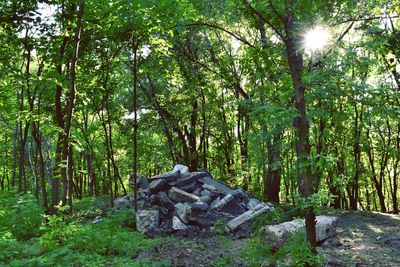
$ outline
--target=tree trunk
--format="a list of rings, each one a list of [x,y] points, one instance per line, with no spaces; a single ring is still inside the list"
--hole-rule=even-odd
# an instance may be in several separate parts
[[[295,104],[297,112],[297,117],[295,121],[296,135],[296,151],[297,157],[298,185],[300,194],[305,198],[311,197],[313,193],[313,182],[311,172],[311,167],[309,162],[310,152],[309,131],[309,127],[307,119],[305,97],[304,98],[305,86],[302,79],[302,73],[304,68],[302,54],[297,49],[299,43],[295,38],[295,33],[294,16],[290,10],[288,16],[285,22],[285,28],[286,36],[285,43],[288,63],[294,88],[295,98]],[[316,223],[314,211],[313,207],[311,205],[305,212],[306,231],[307,237],[312,247],[316,247],[316,231],[315,227]]]
[[[72,123],[74,112],[76,97],[76,68],[79,52],[79,47],[81,35],[82,25],[82,20],[84,12],[84,3],[82,0],[79,4],[79,9],[77,17],[77,24],[73,44],[73,48],[71,61],[70,78],[70,85],[68,102],[66,110],[66,116],[63,134],[63,158],[66,162],[65,167],[62,168],[66,175],[68,183],[68,203],[70,206],[70,211],[72,211],[73,183],[72,158],[70,148],[71,150],[70,142]]]

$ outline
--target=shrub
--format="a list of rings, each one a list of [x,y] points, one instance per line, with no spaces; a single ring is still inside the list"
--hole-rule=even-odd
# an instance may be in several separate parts
[[[41,232],[40,227],[44,221],[42,216],[43,210],[35,198],[29,194],[19,194],[12,192],[10,193],[6,192],[2,192],[0,198],[0,223],[1,227],[0,231],[11,231],[12,235],[18,240],[27,240],[33,237],[39,236]]]

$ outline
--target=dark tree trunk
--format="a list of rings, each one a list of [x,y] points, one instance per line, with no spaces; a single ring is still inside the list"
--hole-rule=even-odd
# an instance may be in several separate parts
[[[302,73],[304,68],[302,54],[297,49],[299,43],[295,36],[294,16],[291,11],[288,11],[288,16],[285,22],[285,29],[286,35],[285,44],[289,68],[293,83],[295,96],[295,104],[297,112],[297,117],[295,121],[296,135],[296,148],[297,160],[298,180],[299,192],[305,199],[313,195],[313,182],[311,172],[311,167],[309,162],[310,152],[309,131],[309,127],[307,119],[306,104],[304,95],[305,91],[305,86],[302,79]],[[316,245],[316,231],[315,227],[316,223],[316,217],[312,206],[305,210],[306,235],[310,243],[314,248]]]
[[[371,143],[367,148],[367,152],[368,158],[370,164],[372,179],[372,181],[374,185],[376,190],[376,194],[377,194],[379,199],[380,207],[381,212],[385,212],[387,211],[386,207],[384,194],[383,191],[383,175],[381,170],[379,178],[376,172],[375,165],[375,160],[372,145]],[[367,128],[366,135],[368,139],[370,139],[369,128]],[[388,163],[384,161],[379,164],[387,166],[385,165]]]
[[[269,141],[267,145],[268,155],[268,165],[267,169],[266,176],[264,176],[264,194],[266,199],[275,203],[279,203],[279,198],[281,177],[282,173],[281,157],[280,153],[281,149],[281,132],[274,135],[273,139]]]

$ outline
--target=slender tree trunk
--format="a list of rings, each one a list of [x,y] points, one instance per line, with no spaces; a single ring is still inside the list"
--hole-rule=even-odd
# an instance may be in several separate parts
[[[66,111],[66,116],[63,135],[63,159],[67,161],[63,168],[67,178],[68,184],[68,203],[70,207],[70,211],[72,212],[73,182],[73,172],[72,153],[70,143],[71,131],[74,112],[76,97],[76,68],[79,52],[79,47],[81,35],[82,25],[82,20],[84,12],[84,3],[82,0],[79,4],[79,9],[77,17],[77,24],[73,44],[73,48],[71,61],[70,78],[70,82],[69,97],[67,106]]]
[[[372,180],[375,186],[376,191],[376,195],[377,193],[379,199],[380,207],[381,212],[385,212],[387,211],[386,207],[384,194],[383,191],[383,186],[382,181],[383,177],[381,176],[378,178],[375,168],[375,162],[372,144],[370,144],[367,148],[367,152],[368,158],[370,165],[371,170]],[[368,139],[370,139],[369,130],[370,132],[369,128],[367,128],[367,132],[366,134]],[[384,162],[380,164],[385,164]]]
[[[15,188],[16,173],[17,163],[17,142],[19,134],[19,124],[20,123],[16,122],[15,127],[15,129],[13,137],[13,167],[12,172],[11,187],[14,188]]]
[[[137,90],[138,76],[137,78],[138,70],[138,64],[137,55],[139,43],[136,36],[133,41],[132,51],[134,56],[133,65],[133,108],[134,112],[133,133],[133,153],[134,151],[133,160],[133,167],[134,189],[134,208],[137,212],[137,201],[138,197],[137,192],[137,180],[138,158],[138,153],[137,138],[138,130],[137,107]],[[169,139],[169,146],[171,151],[172,136],[170,141]],[[169,132],[167,128],[164,129]],[[166,124],[163,126],[166,127]]]
[[[311,167],[309,161],[310,154],[309,129],[307,118],[305,97],[304,96],[305,89],[306,89],[302,79],[302,73],[304,68],[302,54],[297,49],[299,43],[295,38],[295,33],[294,16],[290,10],[285,23],[286,38],[285,43],[289,68],[293,83],[295,96],[295,104],[297,112],[297,117],[295,123],[297,139],[296,140],[297,165],[298,173],[298,181],[299,191],[304,198],[308,198],[312,196],[313,192],[313,182],[311,172]],[[315,227],[316,223],[316,217],[312,206],[305,210],[306,235],[312,247],[316,247],[316,231]]]

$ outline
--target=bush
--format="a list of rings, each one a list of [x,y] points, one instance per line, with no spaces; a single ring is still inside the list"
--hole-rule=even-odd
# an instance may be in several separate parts
[[[272,252],[270,248],[259,238],[252,238],[241,251],[240,255],[250,267],[269,266],[273,261]]]
[[[0,231],[11,231],[12,235],[18,240],[27,240],[34,237],[39,236],[41,232],[40,227],[43,222],[42,214],[44,210],[33,196],[29,194],[25,194],[2,192],[0,198],[0,224],[1,226]]]
[[[277,261],[285,266],[320,266],[323,261],[323,257],[318,255],[314,254],[311,246],[307,240],[305,233],[303,231],[299,231],[291,237],[285,245],[278,251],[276,255]],[[291,257],[287,258],[288,254]]]

